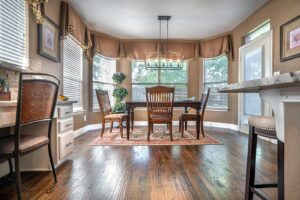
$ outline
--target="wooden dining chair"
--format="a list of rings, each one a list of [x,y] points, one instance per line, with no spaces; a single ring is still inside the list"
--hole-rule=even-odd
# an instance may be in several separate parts
[[[51,131],[55,107],[56,105],[58,91],[60,83],[59,79],[51,75],[39,73],[20,73],[18,95],[16,118],[16,122],[14,134],[0,141],[0,158],[10,159],[13,158],[15,166],[15,175],[18,197],[18,199],[22,199],[22,193],[20,171],[20,157],[41,148],[41,147],[48,146],[48,152],[51,166],[55,182],[57,181],[51,150]],[[21,133],[23,127],[39,122],[48,122],[48,134],[45,136],[38,134],[39,130],[37,129],[30,135],[25,135]]]
[[[204,120],[205,111],[207,103],[209,98],[210,92],[210,88],[208,88],[207,92],[203,91],[201,97],[201,109],[199,115],[200,115],[198,119],[201,120],[197,122],[197,114],[193,113],[181,113],[179,116],[179,132],[181,132],[183,138],[184,132],[184,130],[187,130],[188,121],[196,121],[196,123],[200,124],[201,132],[203,136],[204,137],[205,137],[204,126],[203,124]],[[197,135],[198,140],[199,139],[199,135]]]
[[[171,141],[173,141],[172,132],[172,124],[173,110],[174,96],[175,88],[173,87],[157,86],[150,88],[146,88],[147,111],[148,119],[148,132],[147,139],[149,142],[150,138],[150,132],[153,132],[153,125],[156,124],[167,124],[169,130],[170,136]]]
[[[123,113],[117,114],[113,114],[109,98],[108,91],[105,91],[100,89],[96,89],[96,94],[99,104],[101,114],[102,118],[102,128],[100,136],[102,137],[104,133],[106,120],[110,122],[110,132],[112,132],[113,124],[114,122],[118,122],[119,124],[120,131],[121,135],[122,138],[123,136],[123,122],[127,120],[127,114]]]

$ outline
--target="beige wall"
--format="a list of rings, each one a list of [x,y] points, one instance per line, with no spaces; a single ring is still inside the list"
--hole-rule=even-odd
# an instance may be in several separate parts
[[[229,62],[229,83],[234,83],[238,81],[238,73],[239,69],[238,64],[238,50],[241,45],[241,37],[266,20],[270,19],[272,28],[274,32],[273,41],[274,48],[273,53],[273,57],[274,71],[288,72],[291,71],[300,70],[299,59],[295,59],[282,63],[280,62],[279,33],[279,26],[296,16],[300,13],[300,0],[271,0],[258,10],[251,16],[235,28],[232,32],[234,47],[235,62]],[[30,13],[29,24],[29,60],[31,65],[40,67],[42,72],[53,74],[62,80],[62,63],[57,63],[41,56],[37,53],[38,49],[38,43],[37,26],[32,15]],[[92,90],[91,77],[91,67],[85,59],[84,66],[84,107],[85,111],[78,114],[74,117],[75,123],[75,130],[85,126],[88,124],[96,124],[100,122],[100,114],[97,112],[92,112],[90,107],[91,103],[91,96],[90,94]],[[233,124],[237,124],[238,102],[237,94],[229,94],[229,110],[220,112],[214,111],[206,111],[205,121],[221,122]],[[198,59],[189,62],[189,97],[194,96],[199,99],[202,88],[203,74],[202,59]],[[122,59],[117,61],[117,71],[123,71],[128,77],[125,81],[124,85],[129,91],[129,97],[131,97],[131,61],[124,59]],[[55,23],[59,24],[60,0],[51,0],[45,5],[45,14],[52,19]],[[146,111],[138,111],[136,114],[136,120],[146,120]],[[176,118],[179,111],[175,111],[174,116]],[[84,114],[87,118],[87,121],[84,121]]]

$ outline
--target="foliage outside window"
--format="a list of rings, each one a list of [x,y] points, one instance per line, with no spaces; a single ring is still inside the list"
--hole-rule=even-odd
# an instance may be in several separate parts
[[[211,89],[210,96],[207,104],[207,108],[214,109],[228,109],[228,95],[225,93],[218,93],[217,88],[228,84],[228,60],[226,55],[210,59],[204,59],[204,88],[206,91],[209,87]]]
[[[188,97],[188,79],[187,62],[185,62],[183,68],[176,70],[168,70],[160,69],[162,70],[152,69],[146,69],[143,61],[134,61],[132,64],[132,101],[146,101],[146,96],[145,87],[152,87],[160,85],[171,87],[175,87],[175,99],[186,98]]]
[[[243,40],[244,44],[250,43],[252,41],[264,34],[271,30],[271,25],[269,20],[267,20],[267,21],[263,23],[250,32],[245,36]]]
[[[112,77],[116,71],[116,60],[114,59],[104,57],[98,54],[96,54],[93,59],[93,109],[99,109],[99,105],[98,100],[97,100],[95,91],[96,89],[100,89],[108,91],[109,95],[109,98],[112,106],[114,106],[114,100],[115,100],[113,96],[114,85]]]

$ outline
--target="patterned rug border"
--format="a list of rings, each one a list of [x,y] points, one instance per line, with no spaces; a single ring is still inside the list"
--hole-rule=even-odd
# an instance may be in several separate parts
[[[135,138],[128,141],[125,139],[126,135],[125,133],[123,138],[120,138],[119,133],[114,133],[116,132],[111,133],[105,132],[103,138],[99,136],[92,141],[90,145],[91,146],[122,146],[126,147],[137,146],[190,146],[211,145],[223,145],[223,143],[217,139],[206,133],[206,137],[204,139],[202,135],[201,136],[199,141],[195,137],[195,130],[193,131],[186,131],[188,132],[184,134],[189,136],[183,139],[179,137],[175,138],[174,139],[172,143],[168,137],[168,136],[164,139],[159,140],[159,139],[150,138],[150,139],[149,143],[145,138],[138,139],[140,138]],[[135,128],[134,132],[145,132],[140,130],[136,129]],[[177,133],[178,135],[178,131],[174,131]],[[107,135],[107,134],[111,134],[112,135]]]

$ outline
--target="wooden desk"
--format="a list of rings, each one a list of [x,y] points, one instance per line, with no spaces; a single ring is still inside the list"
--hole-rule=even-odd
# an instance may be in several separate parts
[[[300,195],[300,159],[299,155],[300,151],[299,147],[300,145],[300,125],[299,121],[300,111],[300,71],[292,72],[265,78],[238,83],[219,88],[219,92],[230,93],[259,93],[261,98],[271,106],[275,114],[277,139],[285,143],[284,152],[284,191],[285,199],[299,199]]]
[[[134,109],[138,107],[147,107],[147,102],[135,101],[127,102],[126,103],[126,107],[128,116],[127,119],[127,126],[126,124],[127,132],[127,139],[128,141],[130,137],[129,135],[130,131],[130,127],[131,125],[131,130],[133,130],[134,124]],[[185,109],[185,113],[186,113],[188,112],[187,108],[192,108],[196,110],[197,118],[196,124],[197,136],[199,136],[200,130],[200,115],[199,115],[201,107],[201,101],[175,101],[173,105],[173,107],[180,107]]]

